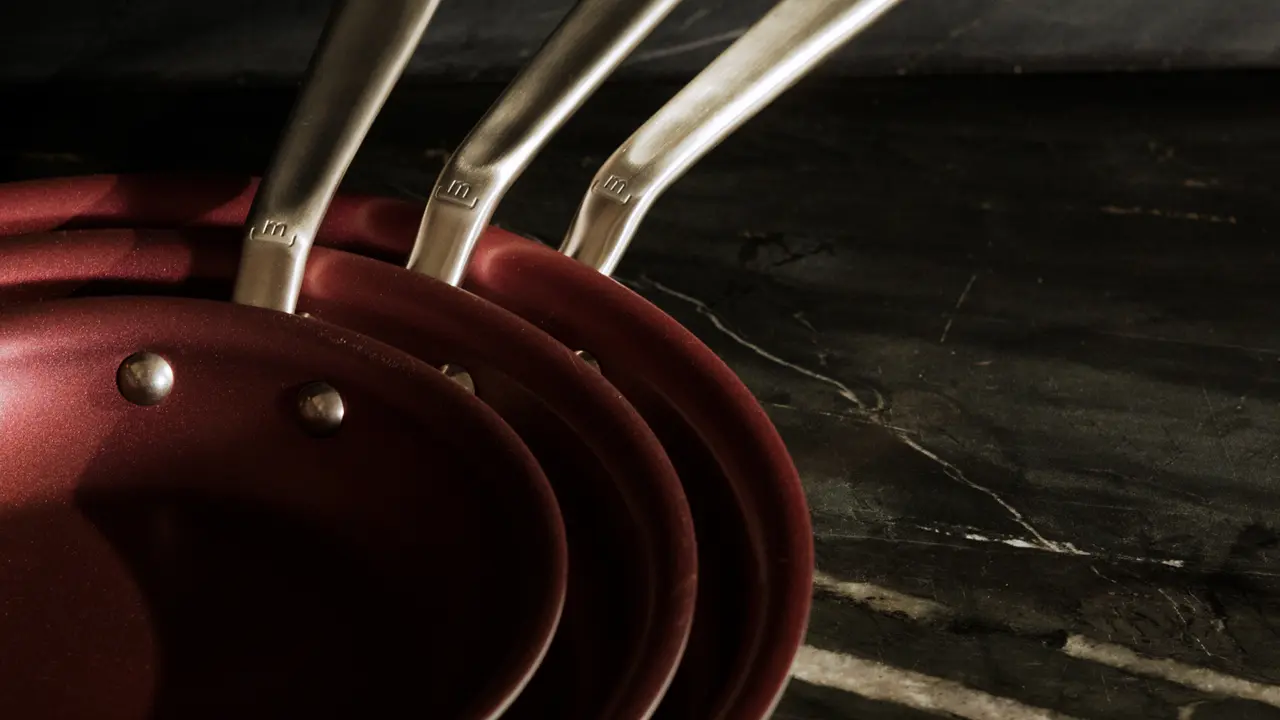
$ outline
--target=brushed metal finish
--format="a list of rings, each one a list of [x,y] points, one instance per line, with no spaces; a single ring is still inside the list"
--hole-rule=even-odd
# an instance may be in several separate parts
[[[116,376],[118,390],[127,401],[142,406],[152,406],[163,402],[172,391],[175,379],[173,369],[167,360],[155,353],[142,350],[127,357],[118,368]]]
[[[901,0],[782,0],[637,130],[600,168],[583,199],[560,251],[608,275],[613,272],[652,204],[698,160],[859,32],[872,24]],[[779,190],[795,191],[779,178]]]
[[[295,309],[308,253],[328,205],[373,120],[412,55],[440,0],[342,0],[334,9],[309,68],[308,74],[275,154],[255,198],[246,223],[242,258],[233,296],[234,302],[291,312]]]
[[[501,199],[547,141],[680,0],[581,0],[572,10],[449,158],[428,198],[408,268],[456,286],[462,282],[470,255]]]
[[[476,387],[472,375],[462,367],[455,364],[445,364],[440,369],[443,374],[448,378],[468,392],[472,394],[476,393]]]
[[[305,430],[313,436],[320,437],[331,435],[339,429],[345,417],[345,404],[342,397],[337,390],[327,383],[317,381],[305,385],[299,390],[297,398],[297,407],[300,419]]]

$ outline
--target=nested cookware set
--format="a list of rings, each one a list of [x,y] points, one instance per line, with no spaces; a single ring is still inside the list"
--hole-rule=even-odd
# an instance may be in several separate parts
[[[334,8],[276,152],[261,181],[205,177],[89,176],[0,185],[0,632],[0,694],[8,717],[97,719],[342,717],[517,718],[762,718],[772,713],[806,628],[813,561],[808,513],[797,473],[771,421],[736,375],[686,328],[610,277],[652,203],[704,154],[897,0],[783,0],[635,132],[599,169],[559,250],[488,225],[500,199],[548,139],[679,0],[582,0],[449,158],[424,208],[397,200],[336,194],[341,178],[427,26],[439,0],[342,0]]]

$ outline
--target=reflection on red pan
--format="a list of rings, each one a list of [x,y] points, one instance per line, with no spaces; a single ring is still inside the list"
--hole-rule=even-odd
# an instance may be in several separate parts
[[[22,302],[6,294],[0,314],[0,443],[6,463],[0,490],[0,544],[11,550],[0,570],[1,695],[9,716],[74,718],[387,717],[405,712],[432,717],[489,717],[510,702],[544,654],[563,605],[567,551],[554,497],[532,454],[495,413],[427,364],[354,332],[287,314],[201,299],[118,297]],[[495,586],[520,600],[515,613]]]
[[[803,491],[787,451],[764,411],[732,372],[688,331],[622,285],[539,244],[495,229],[472,261],[466,287],[534,322],[569,346],[590,348],[604,373],[646,417],[674,460],[694,512],[702,570],[695,627],[677,696],[663,706],[667,716],[701,718],[732,705],[734,717],[762,717],[771,710],[788,677],[791,661],[806,628],[812,581],[812,536]]]
[[[522,320],[473,295],[379,261],[326,248],[312,251],[299,308],[319,319],[375,337],[436,366],[448,363],[471,378],[475,393],[517,430],[549,477],[567,524],[572,567],[564,616],[546,662],[510,713],[547,717],[627,717],[646,713],[669,681],[690,630],[696,587],[696,559],[692,524],[679,482],[661,446],[642,419],[603,376],[570,350]],[[29,235],[0,243],[0,300],[30,302],[58,297],[133,294],[226,297],[239,258],[238,236],[225,228],[181,232],[161,230],[85,230]],[[500,581],[488,590],[497,598],[505,592]]]
[[[661,439],[678,470],[695,517],[700,559],[697,617],[685,665],[661,713],[680,717],[762,717],[770,711],[786,680],[791,659],[802,639],[808,613],[812,571],[812,538],[801,486],[780,438],[747,389],[715,355],[669,317],[621,285],[538,244],[493,229],[479,242],[465,287],[533,322],[572,348],[586,350],[598,360],[601,371],[639,409]],[[39,182],[0,188],[0,230],[11,233],[45,230],[63,226],[239,226],[253,189],[249,182],[208,180],[181,184],[172,179],[100,177]],[[419,208],[387,200],[337,197],[322,229],[320,243],[400,262],[408,252],[418,221]]]

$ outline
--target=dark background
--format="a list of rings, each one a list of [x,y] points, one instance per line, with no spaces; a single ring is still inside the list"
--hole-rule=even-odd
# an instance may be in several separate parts
[[[957,71],[1115,70],[1275,66],[1280,35],[1280,2],[1262,0],[908,0],[827,65],[824,74],[882,74]],[[301,74],[330,4],[321,0],[5,0],[0,6],[0,81],[102,78],[172,78],[233,81],[292,78]],[[434,78],[507,77],[536,49],[571,5],[573,0],[444,0],[409,73]],[[623,76],[688,75],[702,66],[772,5],[771,0],[686,0],[623,68]]]

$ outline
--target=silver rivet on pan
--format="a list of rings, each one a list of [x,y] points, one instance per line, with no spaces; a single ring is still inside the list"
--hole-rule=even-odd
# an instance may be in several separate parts
[[[468,392],[474,394],[475,392],[475,386],[474,381],[470,373],[460,366],[453,364],[445,364],[440,369],[444,375]]]
[[[343,421],[345,414],[345,403],[337,390],[327,383],[318,381],[307,384],[300,389],[297,398],[297,407],[300,419],[305,430],[310,434],[317,437],[329,435],[337,431]]]
[[[578,350],[574,353],[587,364],[598,371],[600,368],[598,361],[588,352],[584,350]]]
[[[117,371],[116,377],[118,390],[127,401],[142,406],[156,405],[164,401],[173,389],[174,381],[173,369],[167,361],[159,355],[148,351],[141,351],[131,355],[122,362]]]

